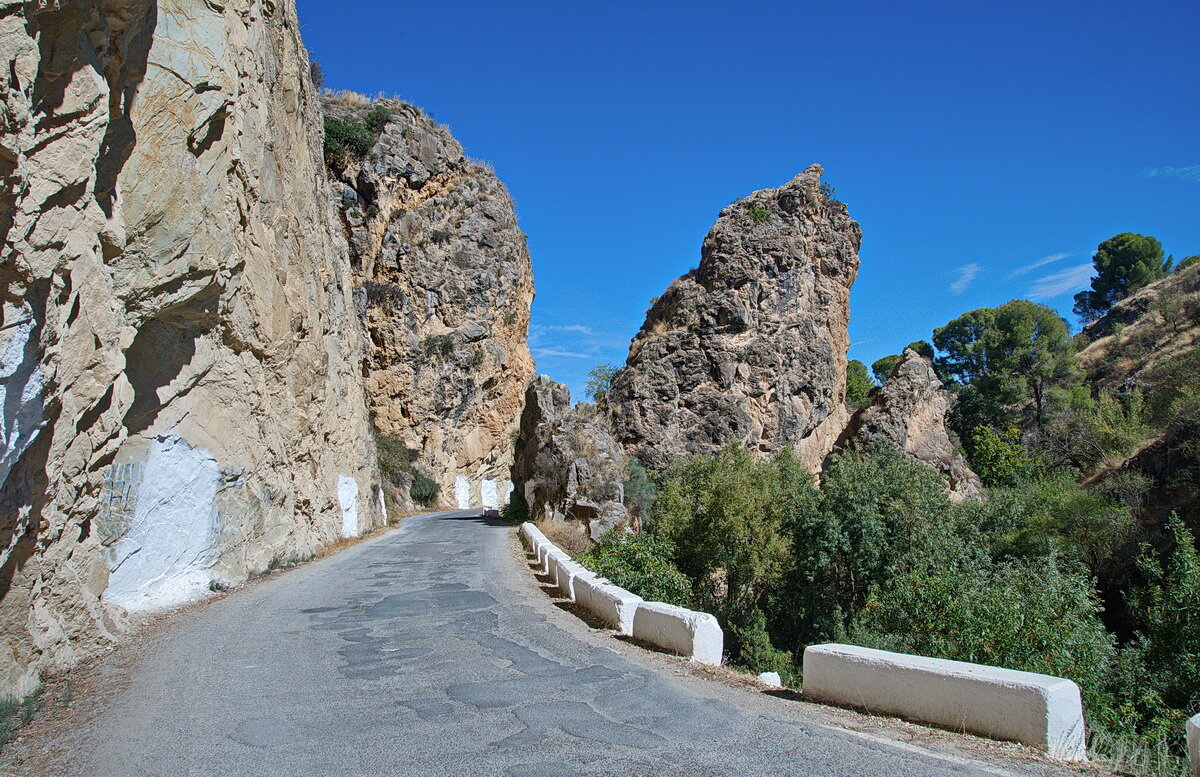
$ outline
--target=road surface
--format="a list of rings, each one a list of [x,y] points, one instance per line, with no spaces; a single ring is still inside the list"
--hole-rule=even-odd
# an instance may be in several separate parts
[[[516,552],[511,527],[461,511],[413,517],[386,535],[250,586],[175,618],[118,671],[109,669],[109,692],[100,701],[75,700],[75,718],[48,730],[37,722],[0,757],[0,773],[102,777],[237,777],[418,775],[426,777],[625,775],[699,777],[767,775],[871,777],[1066,773],[1041,761],[957,747],[944,741],[918,746],[845,730],[833,721],[855,716],[694,677],[681,659],[652,654],[590,629],[553,605]]]

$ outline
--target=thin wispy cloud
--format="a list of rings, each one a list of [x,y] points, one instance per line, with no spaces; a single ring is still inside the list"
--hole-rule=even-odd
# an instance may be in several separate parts
[[[532,355],[536,358],[547,358],[556,357],[589,359],[594,357],[589,354],[579,353],[549,348],[531,348]]]
[[[565,332],[570,332],[590,336],[595,334],[593,329],[584,325],[573,324],[569,325],[551,325],[538,327],[546,331]]]
[[[970,263],[954,269],[955,278],[951,283],[949,287],[950,292],[954,295],[960,295],[970,287],[981,270],[981,266],[977,263]]]
[[[1057,253],[1043,258],[1035,262],[1018,268],[1007,275],[1006,279],[1012,279],[1026,274],[1036,269],[1061,260],[1070,257],[1071,253]]]
[[[1038,279],[1033,282],[1026,294],[1027,298],[1034,301],[1044,301],[1051,300],[1082,289],[1088,286],[1093,270],[1092,262],[1077,265]]]
[[[1147,168],[1143,173],[1148,177],[1171,177],[1183,179],[1193,182],[1200,183],[1200,165],[1182,167],[1164,166]]]

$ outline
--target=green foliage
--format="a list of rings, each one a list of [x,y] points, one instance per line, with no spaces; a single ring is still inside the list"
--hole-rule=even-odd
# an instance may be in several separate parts
[[[1103,703],[1102,691],[1115,655],[1113,638],[1106,633],[1098,615],[1101,609],[1090,581],[1082,572],[1052,556],[994,564],[987,562],[948,564],[935,560],[903,573],[875,588],[850,636],[854,644],[1048,674],[1075,679],[1091,704]]]
[[[1084,319],[1090,321],[1104,314],[1117,302],[1143,287],[1168,275],[1171,270],[1171,260],[1165,258],[1161,244],[1156,238],[1133,233],[1121,233],[1100,243],[1093,257],[1093,265],[1097,274],[1091,279],[1091,289],[1081,292],[1075,296],[1075,313]]]
[[[589,373],[590,378],[585,389],[588,396],[593,399],[599,400],[611,387],[612,381],[619,369],[611,364],[601,364],[592,369]]]
[[[759,608],[767,589],[783,575],[789,554],[789,544],[783,532],[783,522],[805,490],[785,481],[803,477],[809,490],[812,482],[788,450],[773,462],[756,461],[741,446],[731,445],[712,457],[699,457],[687,462],[678,462],[660,476],[649,529],[654,535],[667,541],[674,549],[673,561],[692,580],[700,607],[714,613],[726,623],[737,624]]]
[[[868,404],[870,394],[874,386],[867,372],[866,364],[858,360],[850,360],[847,365],[846,403],[854,408],[859,408]]]
[[[404,476],[411,474],[413,462],[417,455],[417,451],[407,448],[400,436],[387,434],[376,434],[376,444],[381,472],[385,479],[398,487],[404,480]]]
[[[880,384],[885,384],[890,377],[896,366],[902,359],[901,355],[897,354],[893,354],[882,357],[871,364],[871,371],[876,381]]]
[[[7,697],[0,697],[0,749],[12,740],[20,726],[31,722],[41,706],[42,689],[40,687],[31,694],[23,698]]]
[[[1200,262],[1200,255],[1193,255],[1180,260],[1175,267],[1175,272],[1180,272]]]
[[[650,601],[659,601],[686,607],[694,606],[688,578],[672,563],[673,549],[668,542],[650,535],[618,535],[613,531],[591,549],[578,557],[578,561],[587,568],[617,585]]]
[[[632,515],[639,517],[645,517],[649,515],[657,488],[645,467],[636,457],[631,457],[627,468],[624,486],[625,506]]]
[[[310,79],[315,89],[319,91],[323,88],[325,82],[323,68],[310,49],[308,53],[310,68]]]
[[[823,196],[832,204],[843,204],[837,197],[836,188],[830,183],[826,181],[822,181],[820,185],[820,190]]]
[[[764,207],[758,206],[751,206],[747,209],[747,213],[756,224],[763,224],[770,220],[772,215],[770,210]]]
[[[325,136],[324,145],[325,160],[328,165],[335,168],[342,168],[352,159],[362,158],[368,154],[375,142],[375,137],[365,124],[353,118],[327,116],[324,121]]]
[[[453,336],[449,334],[433,335],[428,336],[423,340],[422,345],[423,349],[428,356],[435,356],[448,357],[454,354],[455,344]]]
[[[419,505],[430,506],[435,503],[440,491],[440,486],[433,480],[421,472],[415,470],[411,473],[413,479],[410,488],[410,495]]]
[[[939,373],[957,384],[970,384],[977,393],[980,403],[1001,412],[1005,408],[1031,401],[1039,428],[1044,421],[1048,391],[1054,387],[1078,382],[1080,376],[1074,365],[1074,353],[1066,323],[1052,308],[1024,300],[1013,300],[996,308],[981,308],[962,315],[934,331],[934,345],[947,356],[938,360]],[[996,426],[1006,425],[1002,416],[989,419],[973,418],[975,423]],[[961,435],[972,428],[956,429]]]
[[[986,486],[1016,486],[1033,478],[1040,469],[1039,462],[1028,454],[1021,442],[1021,431],[1015,427],[1010,427],[1002,433],[988,426],[977,426],[971,436],[971,465]]]
[[[906,346],[906,350],[911,349],[920,355],[932,360],[935,358],[935,353],[932,345],[928,342],[924,340],[919,340],[910,343]]]
[[[376,138],[384,131],[391,120],[393,114],[391,109],[381,104],[377,104],[372,107],[365,116],[364,122],[366,127]]]
[[[528,521],[530,518],[528,504],[521,489],[514,489],[510,495],[509,500],[501,509],[501,518],[513,524],[519,524]]]

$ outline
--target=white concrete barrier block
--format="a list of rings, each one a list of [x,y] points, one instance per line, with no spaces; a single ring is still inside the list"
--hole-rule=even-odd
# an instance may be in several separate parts
[[[546,560],[545,573],[550,579],[551,584],[557,587],[559,575],[559,565],[564,562],[570,561],[570,558],[565,552],[553,545],[550,545],[546,552]]]
[[[556,564],[556,572],[554,578],[554,584],[564,598],[576,601],[575,586],[577,579],[583,576],[594,576],[585,568],[570,558],[563,560],[558,560]]]
[[[811,699],[864,708],[870,712],[895,715],[1002,740],[1016,741],[1045,749],[1052,757],[1068,760],[1086,760],[1085,729],[1079,687],[1070,680],[1040,674],[927,657],[907,655],[849,645],[829,644],[807,647],[803,661],[803,694]]]
[[[632,637],[687,657],[697,662],[712,665],[720,665],[723,651],[723,633],[715,616],[659,602],[644,602],[637,605],[633,620]]]
[[[591,575],[578,577],[574,583],[575,601],[584,609],[613,629],[623,634],[632,634],[634,616],[637,606],[643,602],[642,598],[610,583],[604,579]]]
[[[1186,729],[1188,752],[1193,777],[1200,777],[1200,715],[1196,715],[1189,719],[1186,724]]]
[[[525,522],[520,525],[519,532],[523,545],[529,550],[531,554],[536,550],[536,546],[539,540],[546,541],[544,534],[531,522]]]

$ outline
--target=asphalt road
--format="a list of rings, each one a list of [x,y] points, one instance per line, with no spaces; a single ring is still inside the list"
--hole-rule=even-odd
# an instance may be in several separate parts
[[[160,777],[235,777],[420,775],[565,777],[579,775],[687,776],[810,775],[880,776],[1058,774],[1057,768],[1008,756],[997,759],[918,747],[848,731],[822,717],[821,709],[690,676],[681,660],[646,653],[576,622],[546,596],[516,553],[510,527],[457,512],[407,518],[399,530],[233,593],[174,620],[124,671],[129,675],[94,711],[38,739],[37,728],[5,758],[0,770],[16,774]]]

